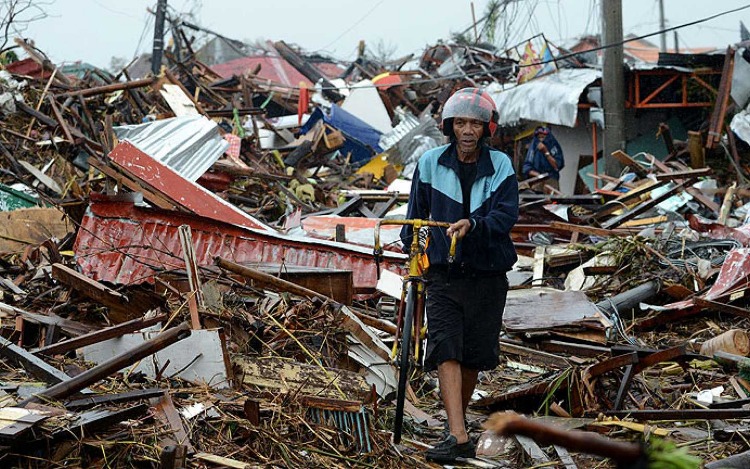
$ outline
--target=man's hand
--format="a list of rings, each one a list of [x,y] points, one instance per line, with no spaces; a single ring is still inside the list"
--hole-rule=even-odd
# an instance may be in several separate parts
[[[544,152],[547,152],[548,150],[545,144],[541,142],[539,142],[537,146],[537,150]]]
[[[467,235],[471,229],[472,223],[467,219],[462,219],[450,225],[447,229],[447,234],[450,238],[455,234],[457,235],[457,239],[461,239]]]

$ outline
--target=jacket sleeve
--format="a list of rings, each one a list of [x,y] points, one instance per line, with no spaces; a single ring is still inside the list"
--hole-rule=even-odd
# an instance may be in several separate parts
[[[407,219],[427,219],[430,213],[429,206],[429,200],[430,186],[421,181],[420,166],[418,163],[413,175],[411,188],[408,202]],[[400,235],[403,246],[402,247],[403,252],[408,253],[412,237],[413,228],[408,225],[404,225],[401,230]]]
[[[558,169],[558,171],[563,169],[564,165],[564,157],[563,152],[561,147],[558,142],[554,147],[551,152],[556,162]]]
[[[533,147],[529,146],[522,168],[521,174],[524,179],[528,179],[529,175],[529,171],[533,170],[533,158],[534,154]]]
[[[471,232],[471,236],[476,236],[480,238],[491,238],[501,235],[508,235],[518,219],[519,215],[518,182],[514,173],[510,173],[501,183],[492,197],[492,207],[486,216],[472,218],[476,223],[475,229]]]

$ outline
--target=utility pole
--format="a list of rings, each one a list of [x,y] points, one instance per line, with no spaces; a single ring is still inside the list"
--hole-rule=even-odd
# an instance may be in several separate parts
[[[615,150],[625,150],[625,130],[624,113],[625,91],[623,55],[622,8],[622,0],[602,0],[603,34],[604,59],[603,68],[602,88],[605,123],[603,148],[606,161],[606,174],[613,176],[619,176],[621,166],[618,160],[611,156]]]
[[[152,72],[154,76],[158,75],[161,69],[162,55],[164,47],[164,27],[166,14],[167,0],[158,0],[155,20],[152,57]]]
[[[664,9],[664,0],[659,0],[660,29],[662,31],[660,35],[660,52],[667,52],[667,45],[666,32],[663,31],[666,29],[666,23]]]

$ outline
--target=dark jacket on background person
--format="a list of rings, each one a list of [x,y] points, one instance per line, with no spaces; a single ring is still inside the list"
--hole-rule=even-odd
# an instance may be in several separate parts
[[[527,154],[522,167],[522,178],[527,179],[530,170],[535,170],[541,173],[549,173],[551,179],[559,180],[559,170],[562,170],[564,166],[564,158],[562,149],[559,143],[553,135],[549,133],[544,140],[544,144],[557,163],[558,171],[551,166],[544,153],[536,148],[541,141],[535,135],[528,149]]]
[[[509,156],[484,145],[478,158],[476,179],[471,189],[471,206],[468,213],[474,227],[457,245],[456,264],[464,269],[480,272],[507,272],[515,264],[517,257],[509,232],[518,218],[518,183]],[[407,215],[408,219],[428,219],[453,223],[465,217],[461,184],[458,176],[459,166],[454,143],[429,150],[421,157],[413,176],[410,200]],[[430,228],[431,239],[427,249],[430,265],[447,265],[450,241],[444,228]],[[411,241],[412,227],[404,226],[401,232],[401,238],[407,252]]]

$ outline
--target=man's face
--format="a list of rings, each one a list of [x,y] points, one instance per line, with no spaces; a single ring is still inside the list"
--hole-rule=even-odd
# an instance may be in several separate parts
[[[465,153],[472,152],[478,148],[479,143],[484,131],[484,124],[482,121],[475,119],[460,117],[456,117],[453,122],[453,130],[456,136],[457,143],[459,150]]]
[[[538,133],[537,134],[537,138],[539,141],[540,142],[544,142],[544,141],[546,138],[547,134],[540,132]]]

